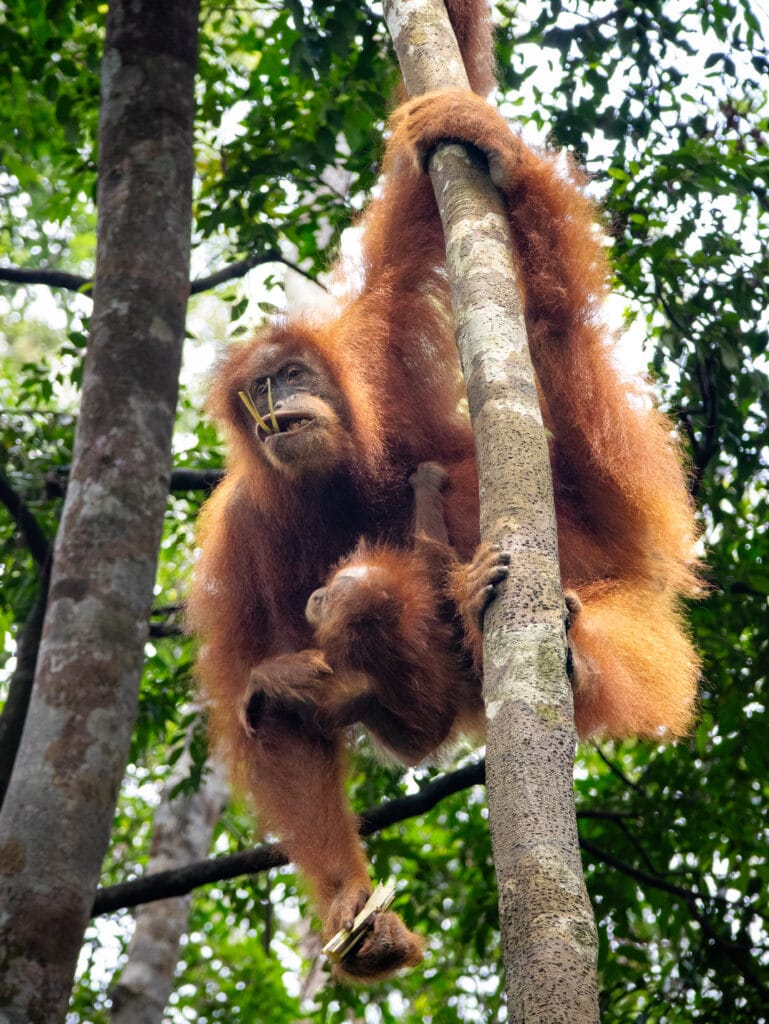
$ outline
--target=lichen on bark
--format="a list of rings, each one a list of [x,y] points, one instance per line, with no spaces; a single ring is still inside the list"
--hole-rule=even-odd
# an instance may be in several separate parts
[[[566,672],[565,611],[558,564],[556,524],[546,435],[539,406],[504,209],[482,160],[454,145],[438,146],[429,165],[447,244],[447,264],[460,352],[478,454],[482,538],[502,543],[512,554],[511,577],[487,613],[484,644],[484,698],[487,710],[487,781],[492,839],[498,882],[510,1021],[543,1024],[594,1024],[598,1020],[595,924],[583,880],[576,826],[572,780],[575,740],[571,692]],[[442,87],[467,88],[467,76],[456,68],[459,56],[441,0],[386,0],[385,15],[410,95]]]

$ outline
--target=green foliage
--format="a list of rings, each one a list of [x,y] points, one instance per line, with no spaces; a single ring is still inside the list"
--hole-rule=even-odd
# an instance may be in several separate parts
[[[63,236],[57,230],[66,225],[74,207],[81,208],[93,194],[95,183],[95,141],[98,113],[98,77],[102,47],[102,27],[97,3],[90,0],[16,0],[0,8],[0,170],[0,193],[6,201],[0,204],[0,239],[26,255],[32,247],[36,256],[56,258]],[[22,207],[33,222],[29,231],[25,220],[18,215]],[[50,221],[46,232],[39,231],[41,221]]]
[[[700,724],[692,739],[669,749],[637,744],[581,749],[575,780],[587,878],[599,922],[603,1018],[606,1024],[749,1024],[766,1020],[769,1003],[767,712],[769,559],[768,192],[767,53],[758,22],[762,7],[742,1],[696,3],[553,0],[535,9],[512,0],[499,5],[499,60],[504,99],[528,129],[576,152],[605,208],[618,292],[626,299],[628,323],[647,334],[650,370],[691,454],[709,591],[692,610],[693,628],[706,662]],[[264,254],[290,242],[306,268],[316,273],[328,263],[328,238],[337,238],[373,182],[394,73],[379,19],[358,3],[258,3],[246,5],[203,4],[196,145],[195,272],[201,276],[235,258]],[[298,980],[309,968],[305,894],[290,869],[197,891],[168,1020],[469,1022],[504,1020],[495,886],[482,789],[448,797],[429,814],[389,828],[369,841],[376,876],[400,879],[399,910],[429,940],[425,969],[363,992],[329,983],[309,1006],[298,1000]],[[96,132],[103,5],[73,0],[20,0],[0,7],[0,222],[1,262],[90,274],[94,258]],[[85,339],[87,298],[0,285],[0,468],[52,541],[70,462]],[[149,639],[136,732],[103,880],[106,885],[139,875],[146,861],[157,794],[189,735],[193,651],[189,640],[172,634]],[[230,282],[225,303],[195,305],[173,455],[178,469],[219,468],[223,451],[210,424],[200,417],[204,375],[198,368],[212,341],[248,327],[254,310],[270,304]],[[194,557],[194,521],[204,494],[188,491],[169,500],[157,580],[155,626],[176,627]],[[126,946],[131,915],[122,912],[90,929],[71,1010],[73,1023],[108,1020],[108,989]],[[0,626],[5,634],[5,679],[15,638],[37,592],[37,573],[22,534],[0,508]],[[357,809],[409,791],[434,772],[398,774],[356,750],[350,788]],[[249,816],[235,804],[217,827],[216,851],[231,852],[252,842]],[[197,735],[189,778],[178,792],[193,793],[200,782],[206,745]],[[341,191],[323,175],[333,165],[347,173]]]
[[[381,133],[377,129],[384,111],[383,96],[395,80],[392,64],[383,53],[382,25],[358,4],[345,0],[334,5],[290,3],[283,10],[265,6],[253,15],[230,10],[209,12],[201,39],[201,112],[207,119],[199,158],[200,188],[196,208],[197,228],[204,238],[226,232],[240,252],[261,252],[274,248],[282,238],[297,246],[300,259],[318,260],[317,223],[322,217],[333,230],[349,224],[348,204],[324,181],[323,172],[339,164],[348,176],[347,196],[369,189]],[[234,138],[221,140],[222,119],[244,105]]]

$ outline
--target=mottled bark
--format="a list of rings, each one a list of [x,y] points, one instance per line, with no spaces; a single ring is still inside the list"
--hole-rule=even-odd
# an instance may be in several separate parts
[[[169,475],[171,442],[188,290],[192,163],[193,86],[196,60],[197,1],[114,0],[109,9],[103,64],[99,148],[99,224],[93,313],[72,471],[55,551],[47,612],[27,721],[0,820],[0,1018],[13,1024],[62,1021],[109,833],[133,724]]]
[[[112,1005],[110,1020],[115,1024],[161,1024],[169,996],[173,990],[180,940],[187,928],[191,896],[148,903],[137,911],[135,928],[128,950],[127,961],[119,980],[111,989]],[[147,873],[170,870],[205,857],[208,852],[214,827],[225,805],[228,792],[223,773],[218,765],[212,765],[195,793],[174,795],[174,791],[189,774],[191,759],[185,754],[168,779],[155,814],[150,857],[147,866]]]
[[[448,269],[460,352],[466,380],[479,464],[482,538],[500,542],[513,554],[509,581],[486,615],[484,647],[484,693],[487,721],[487,780],[491,830],[498,881],[510,1021],[543,1024],[591,1024],[598,1019],[595,922],[584,885],[577,834],[572,784],[575,737],[571,692],[566,672],[564,609],[558,562],[556,526],[547,445],[529,353],[506,216],[484,166],[459,146],[443,146],[436,151],[429,165],[446,237]],[[467,81],[441,0],[385,0],[385,14],[410,95],[441,87],[467,87]]]

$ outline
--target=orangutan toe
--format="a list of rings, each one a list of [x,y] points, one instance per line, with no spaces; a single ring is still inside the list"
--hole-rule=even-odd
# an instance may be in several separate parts
[[[499,544],[481,544],[476,552],[471,563],[465,569],[465,599],[464,603],[465,613],[469,615],[479,630],[481,628],[484,612],[495,595],[497,586],[509,576],[510,553],[502,550]]]
[[[567,612],[567,621],[566,628],[568,630],[582,609],[582,604],[576,592],[568,589],[564,591],[564,596]]]

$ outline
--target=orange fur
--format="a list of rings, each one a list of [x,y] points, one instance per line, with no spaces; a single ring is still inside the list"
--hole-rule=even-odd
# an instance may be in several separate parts
[[[189,607],[190,624],[201,640],[198,673],[215,741],[255,800],[262,826],[276,831],[313,886],[327,935],[350,920],[368,892],[367,866],[343,792],[344,754],[341,730],[349,720],[366,720],[390,750],[412,763],[466,724],[457,708],[477,706],[477,683],[442,601],[466,602],[468,569],[445,574],[428,546],[412,550],[414,500],[407,480],[418,464],[431,460],[443,464],[449,477],[442,500],[451,550],[441,547],[448,560],[468,561],[478,542],[478,496],[471,430],[459,407],[463,392],[445,276],[442,232],[424,163],[433,146],[446,138],[472,143],[489,155],[492,174],[505,196],[517,253],[530,342],[550,433],[563,581],[581,600],[570,634],[574,654],[576,719],[580,733],[666,737],[684,734],[694,711],[698,663],[682,625],[679,601],[697,590],[691,566],[692,514],[679,457],[668,423],[618,374],[598,311],[608,286],[604,253],[580,174],[562,158],[530,152],[494,110],[474,94],[450,91],[417,99],[396,112],[384,164],[384,186],[362,219],[362,285],[326,320],[301,317],[273,325],[228,353],[214,381],[209,408],[229,431],[229,473],[203,511],[200,536],[202,550]],[[307,459],[285,467],[268,459],[237,396],[258,376],[277,374],[289,359],[308,366],[327,383],[312,408],[323,411],[306,443]],[[362,608],[380,610],[402,664],[379,674],[354,661],[354,648],[319,628],[324,655],[304,614],[306,601],[362,537],[369,546],[359,549],[356,564],[381,568],[380,588],[346,605],[341,620],[360,625]],[[389,912],[341,970],[361,978],[379,977],[420,960],[422,944]],[[484,0],[469,0],[459,6],[466,47],[486,37]],[[486,52],[464,50],[479,89],[491,64]],[[477,652],[480,628],[470,621],[465,625]],[[331,677],[322,667],[325,656],[339,667]],[[385,630],[368,649],[381,652]]]
[[[309,598],[307,614],[315,629],[315,640],[334,673],[326,686],[311,695],[316,724],[333,734],[341,725],[361,722],[385,752],[404,764],[416,764],[435,755],[462,734],[482,738],[484,725],[479,672],[465,642],[464,630],[469,626],[480,634],[482,615],[495,585],[507,576],[509,557],[496,546],[482,545],[472,563],[463,566],[448,541],[442,492],[448,474],[436,463],[422,463],[410,479],[415,497],[414,541],[412,550],[396,549],[390,544],[371,545],[364,542],[333,571],[327,584]],[[462,601],[457,606],[448,596],[452,582]]]
[[[680,455],[668,421],[651,407],[647,396],[622,378],[612,358],[610,337],[599,315],[607,291],[608,272],[593,207],[582,190],[583,178],[562,156],[534,154],[510,130],[496,111],[469,93],[446,91],[418,98],[396,112],[386,172],[419,174],[432,147],[449,138],[471,143],[488,155],[492,177],[505,196],[523,290],[530,349],[543,396],[546,421],[553,438],[552,457],[563,587],[575,590],[583,605],[569,635],[575,654],[575,712],[580,736],[601,733],[615,736],[676,737],[688,731],[694,712],[699,663],[685,632],[680,609],[680,599],[698,592],[692,561],[694,526]]]

